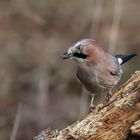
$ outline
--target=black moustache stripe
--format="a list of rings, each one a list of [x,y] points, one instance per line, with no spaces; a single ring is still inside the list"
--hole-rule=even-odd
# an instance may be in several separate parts
[[[74,53],[73,56],[76,57],[86,59],[87,57],[87,55],[83,53]]]

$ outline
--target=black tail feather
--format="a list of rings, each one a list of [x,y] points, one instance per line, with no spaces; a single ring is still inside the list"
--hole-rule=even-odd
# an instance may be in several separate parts
[[[129,54],[125,55],[119,54],[120,55],[115,55],[115,56],[118,60],[119,58],[123,60],[122,61],[121,66],[123,64],[135,56],[137,56],[137,54]]]

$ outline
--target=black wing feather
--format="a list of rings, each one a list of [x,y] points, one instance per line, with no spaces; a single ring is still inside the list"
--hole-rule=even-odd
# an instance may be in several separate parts
[[[116,58],[118,59],[118,58],[122,59],[122,61],[121,66],[123,64],[135,56],[137,56],[137,54],[129,54],[125,55],[119,54],[120,55],[115,55]]]

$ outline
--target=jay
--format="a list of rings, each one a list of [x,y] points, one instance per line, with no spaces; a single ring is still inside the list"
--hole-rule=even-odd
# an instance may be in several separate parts
[[[84,39],[79,41],[69,48],[68,51],[63,54],[62,58],[65,59],[76,59],[79,63],[78,62],[77,74],[76,74],[78,78],[81,82],[85,88],[92,96],[91,105],[91,109],[93,109],[96,107],[93,103],[94,100],[97,103],[103,99],[107,98],[108,102],[109,102],[112,95],[112,94],[111,90],[116,86],[120,79],[123,72],[121,65],[123,64],[133,57],[137,55],[136,54],[120,55],[113,56],[110,54],[104,51],[96,41],[92,39]],[[98,96],[98,98],[95,97]]]

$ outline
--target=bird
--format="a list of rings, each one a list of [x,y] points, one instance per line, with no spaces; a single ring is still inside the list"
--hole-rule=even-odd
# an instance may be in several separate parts
[[[112,95],[112,89],[114,89],[120,80],[123,73],[123,70],[121,65],[125,63],[136,55],[137,54],[119,54],[114,56],[105,51],[104,50],[96,40],[92,39],[82,39],[70,46],[67,51],[63,53],[62,58],[63,59],[73,59],[77,60],[78,63],[76,75],[79,80],[80,80],[82,84],[92,97],[90,105],[91,110],[94,110],[96,107],[94,101],[97,105],[102,99],[107,99],[107,103],[108,101],[109,103]]]

